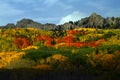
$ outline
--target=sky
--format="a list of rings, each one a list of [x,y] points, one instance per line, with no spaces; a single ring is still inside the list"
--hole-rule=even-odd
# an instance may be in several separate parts
[[[24,18],[31,19],[38,22],[43,24],[48,23],[52,23],[57,25],[62,24],[66,23],[64,22],[75,21],[82,19],[80,18],[88,17],[94,12],[95,12],[100,15],[104,17],[111,17],[115,16],[116,17],[120,17],[120,4],[119,6],[120,0],[0,0],[0,26],[1,26],[5,25],[9,23],[13,23],[16,24],[17,22],[18,21]]]

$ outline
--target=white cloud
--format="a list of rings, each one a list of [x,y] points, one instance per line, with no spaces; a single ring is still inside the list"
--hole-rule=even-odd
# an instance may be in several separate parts
[[[81,19],[82,18],[86,17],[88,15],[78,12],[80,11],[76,11],[72,12],[71,14],[69,14],[61,19],[59,23],[59,24],[63,24],[70,21],[76,21]]]

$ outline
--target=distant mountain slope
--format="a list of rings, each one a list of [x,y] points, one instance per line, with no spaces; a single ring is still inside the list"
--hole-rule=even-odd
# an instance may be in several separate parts
[[[47,24],[49,23],[43,24],[39,23],[29,19],[23,19],[19,21],[18,21],[16,25],[16,27],[22,28],[29,27],[37,28],[46,30],[50,30],[55,29],[56,25],[54,24]]]
[[[17,22],[17,24],[15,25],[11,23],[10,23],[5,26],[1,26],[1,28],[14,28],[16,27],[21,28],[25,28],[30,27],[42,29],[47,30],[62,30],[73,29],[78,27],[91,28],[110,29],[117,29],[119,28],[120,30],[120,17],[109,17],[105,18],[100,15],[96,14],[97,13],[92,13],[89,17],[83,18],[82,19],[75,22],[73,22],[71,21],[66,23],[62,25],[57,25],[49,23],[43,24],[36,22],[30,19],[25,19],[25,18]]]
[[[109,29],[107,28],[112,29],[120,28],[120,17],[110,17],[104,18],[101,16],[95,13],[94,12],[91,16],[87,17],[75,22],[74,25],[81,27],[90,28],[100,28],[107,29],[105,28]]]

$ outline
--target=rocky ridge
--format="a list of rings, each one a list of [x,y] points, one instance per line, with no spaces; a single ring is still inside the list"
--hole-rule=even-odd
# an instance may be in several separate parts
[[[18,21],[16,25],[12,23],[8,23],[8,24],[4,26],[0,26],[0,28],[26,28],[30,27],[35,28],[46,30],[65,30],[77,28],[81,27],[88,28],[93,28],[108,29],[117,29],[119,28],[120,30],[120,17],[109,17],[105,18],[100,15],[96,14],[98,13],[93,13],[88,17],[82,18],[82,19],[75,22],[70,21],[62,25],[57,25],[49,23],[43,24],[36,22],[30,19],[25,19],[25,18],[19,21]]]

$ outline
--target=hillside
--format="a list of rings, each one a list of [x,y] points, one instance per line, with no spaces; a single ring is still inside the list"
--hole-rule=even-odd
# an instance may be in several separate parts
[[[0,29],[0,80],[6,79],[6,75],[11,80],[35,80],[33,79],[39,80],[41,75],[42,76],[43,76],[48,80],[50,76],[53,76],[52,79],[63,80],[64,78],[68,79],[70,78],[80,80],[78,79],[89,80],[119,80],[120,78],[120,29],[113,29],[112,24],[110,24],[111,26],[108,26],[103,29],[105,22],[104,24],[103,20],[107,20],[107,18],[105,19],[99,15],[95,13],[90,16],[90,17],[79,20],[81,21],[73,22],[65,23],[65,24],[57,26],[54,24],[41,24],[32,20],[26,19],[24,19],[20,21],[18,21],[16,25],[12,24],[9,24],[5,26]],[[117,18],[115,18],[115,20],[120,20]],[[83,23],[86,22],[87,20],[87,23]],[[92,26],[91,28],[89,27]],[[119,27],[118,25],[117,28]]]
[[[26,67],[24,68],[36,68],[59,69],[63,69],[63,68],[68,70],[73,68],[78,69],[79,69],[80,65],[86,67],[87,69],[88,65],[91,67],[95,68],[111,70],[116,68],[116,70],[120,70],[119,64],[120,46],[120,30],[118,29],[107,30],[99,29],[98,30],[90,28],[78,28],[73,30],[59,31],[48,31],[32,28],[17,28],[13,29],[1,29],[0,32],[0,68],[6,68],[10,69]],[[97,66],[101,66],[100,68]],[[63,65],[66,64],[66,66]],[[19,63],[21,64],[16,64]]]

